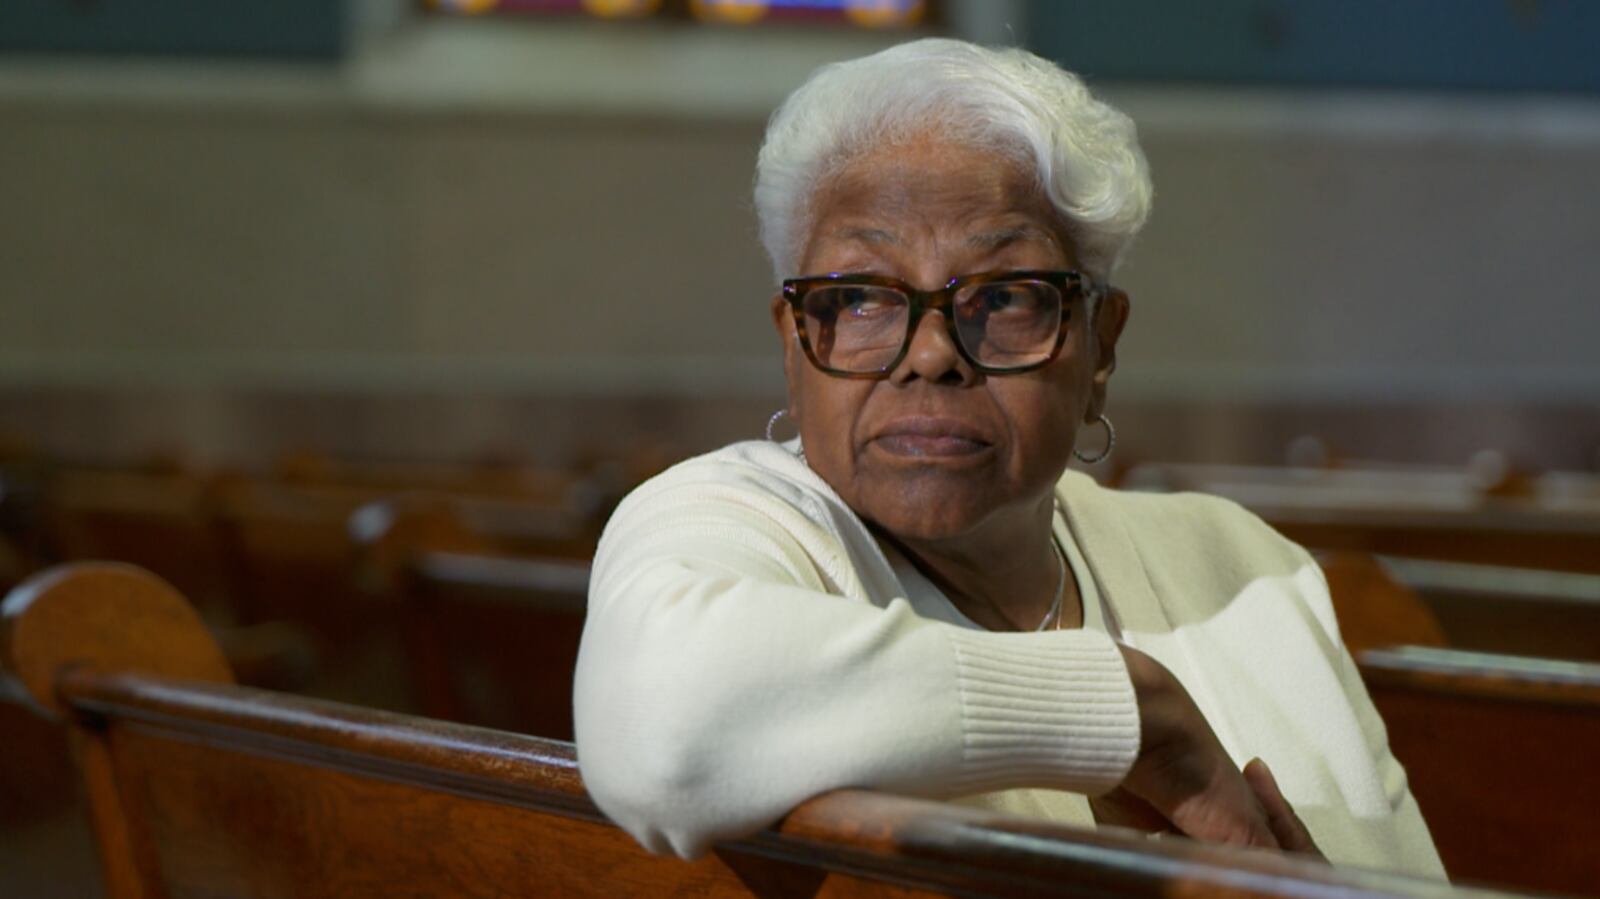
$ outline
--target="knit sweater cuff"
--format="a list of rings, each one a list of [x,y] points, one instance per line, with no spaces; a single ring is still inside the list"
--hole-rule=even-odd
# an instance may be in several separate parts
[[[963,726],[963,762],[957,785],[964,794],[1025,787],[1049,787],[1092,795],[1104,792],[1119,784],[1137,757],[1140,744],[1139,716],[1133,687],[1120,651],[1109,637],[1097,631],[1065,631],[1046,634],[1001,634],[952,629]]]

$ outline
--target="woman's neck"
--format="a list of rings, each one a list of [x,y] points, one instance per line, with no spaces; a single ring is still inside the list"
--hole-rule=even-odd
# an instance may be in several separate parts
[[[883,533],[969,619],[991,631],[1030,631],[1039,628],[1060,594],[1061,604],[1056,626],[1066,628],[1082,626],[1082,608],[1076,581],[1064,564],[1053,536],[1054,500],[1051,496],[1038,506],[987,522],[978,532],[951,539],[934,541],[905,539]]]

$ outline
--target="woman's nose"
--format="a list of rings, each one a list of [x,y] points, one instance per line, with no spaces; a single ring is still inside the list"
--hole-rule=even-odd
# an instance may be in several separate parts
[[[891,375],[891,379],[897,383],[904,383],[916,378],[936,383],[967,384],[976,378],[977,373],[960,353],[952,335],[944,312],[935,310],[922,315],[913,333],[906,357]]]

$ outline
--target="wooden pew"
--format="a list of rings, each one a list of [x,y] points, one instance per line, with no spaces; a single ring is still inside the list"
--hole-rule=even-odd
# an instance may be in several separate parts
[[[1315,556],[1325,572],[1346,645],[1352,652],[1401,645],[1429,646],[1579,661],[1600,661],[1600,575],[1371,556],[1362,553],[1320,552]]]
[[[1150,465],[1129,470],[1124,483],[1136,489],[1195,490],[1231,498],[1257,514],[1289,538],[1312,549],[1600,574],[1600,500],[1587,484],[1575,485],[1573,476],[1546,475],[1514,495],[1503,495],[1475,480],[1468,472],[1400,467],[1365,469],[1266,468],[1242,466]]]
[[[446,510],[457,519],[472,521],[474,530],[495,535],[482,540],[514,550],[582,557],[592,553],[599,527],[586,515],[550,502],[445,493],[433,486],[403,490],[383,485],[375,474],[366,481],[354,483],[287,483],[271,480],[234,478],[220,486],[215,509],[235,583],[240,619],[251,622],[287,620],[307,629],[318,637],[326,661],[324,678],[312,688],[314,695],[399,711],[423,711],[454,719],[450,707],[436,704],[417,706],[402,686],[415,675],[413,658],[430,667],[429,645],[447,641],[449,621],[423,624],[429,602],[424,595],[397,610],[390,597],[375,592],[360,580],[370,550],[359,536],[376,516],[414,515],[417,510]],[[433,624],[447,628],[437,638],[428,632]],[[437,678],[423,672],[421,683],[437,685]],[[464,524],[454,530],[458,536],[467,532]],[[492,688],[496,678],[481,679]]]
[[[8,451],[0,439],[0,591],[8,590],[44,564],[47,549],[43,519],[43,497],[48,476],[45,463],[34,454],[20,451]]]
[[[1341,630],[1388,729],[1391,748],[1409,772],[1411,785],[1448,869],[1457,877],[1545,890],[1600,893],[1600,865],[1586,857],[1586,846],[1600,845],[1600,780],[1591,767],[1600,755],[1600,666],[1470,651],[1459,640],[1478,650],[1529,645],[1582,648],[1600,639],[1592,618],[1559,611],[1564,603],[1576,603],[1578,612],[1592,615],[1582,600],[1593,576],[1496,569],[1335,553],[1318,555],[1329,582]],[[1454,592],[1469,589],[1488,598],[1463,608]],[[1544,616],[1524,614],[1519,604],[1540,608],[1538,588],[1545,591]],[[1508,591],[1501,597],[1488,592],[1492,586]]]
[[[1575,894],[1600,895],[1600,863],[1594,854],[1600,843],[1600,783],[1600,665],[1503,656],[1434,648],[1406,647],[1363,652],[1358,659],[1362,676],[1387,725],[1390,747],[1408,771],[1410,783],[1447,868],[1455,878]]]
[[[269,479],[280,483],[310,486],[341,486],[393,493],[421,491],[441,495],[512,499],[551,506],[571,504],[576,498],[596,488],[588,478],[574,472],[533,468],[511,463],[456,464],[413,461],[335,458],[326,454],[302,451],[285,454],[276,463]]]
[[[10,594],[0,612],[0,653],[5,675],[43,709],[68,721],[87,791],[109,894],[115,897],[428,895],[475,896],[939,896],[1484,895],[1433,883],[1325,866],[1288,857],[1103,831],[1083,831],[919,800],[848,790],[806,802],[772,830],[724,845],[694,863],[648,855],[600,814],[584,792],[570,745],[236,686],[216,645],[182,597],[161,581],[126,565],[72,566],[37,576]]]
[[[1415,591],[1395,580],[1392,574],[1379,560],[1368,554],[1348,552],[1317,552],[1315,556],[1325,575],[1344,643],[1353,655],[1365,650],[1401,645],[1446,646],[1447,639],[1435,613]]]
[[[279,486],[339,490],[368,502],[400,501],[449,504],[480,531],[494,534],[498,542],[528,554],[569,558],[590,558],[606,518],[628,485],[613,474],[537,469],[505,464],[462,465],[337,460],[312,454],[299,454],[280,461],[276,476],[267,480]]]
[[[1543,775],[1563,770],[1572,775],[1572,761],[1588,751],[1600,752],[1582,721],[1600,706],[1573,716],[1540,703],[1505,702],[1475,712],[1504,718],[1491,728],[1489,739],[1499,741],[1495,753],[1475,758],[1504,760],[1516,750],[1524,721],[1534,721],[1551,733],[1566,733],[1587,748],[1563,757],[1561,744],[1532,747],[1533,753],[1555,752],[1556,765],[1535,764],[1531,773],[1517,773],[1518,789],[1485,793],[1480,781],[1462,775],[1461,746],[1442,743],[1433,737],[1440,716],[1450,716],[1466,696],[1476,696],[1486,678],[1522,683],[1525,695],[1537,701],[1550,677],[1559,687],[1569,668],[1544,669],[1536,662],[1466,654],[1436,656],[1444,671],[1426,690],[1396,675],[1393,654],[1360,655],[1399,757],[1412,768],[1419,799],[1431,822],[1465,805],[1475,812],[1464,824],[1454,817],[1434,829],[1451,870],[1471,879],[1555,890],[1586,882],[1574,869],[1579,858],[1566,846],[1540,843],[1538,831],[1522,830],[1501,839],[1500,852],[1480,852],[1484,835],[1501,833],[1484,822],[1523,822],[1529,801],[1545,806],[1567,832],[1600,841],[1600,829],[1589,824],[1585,793]],[[543,572],[539,564],[464,552],[421,551],[417,546],[451,546],[451,528],[436,522],[431,530],[412,524],[409,540],[390,541],[390,547],[410,545],[416,555],[391,559],[404,571],[405,602],[424,624],[421,659],[430,651],[435,657],[414,669],[428,674],[433,690],[430,706],[450,716],[482,721],[486,707],[464,698],[462,667],[469,660],[499,673],[501,691],[521,691],[520,715],[509,727],[540,734],[541,721],[568,714],[572,664],[581,627],[582,582],[577,573]],[[1411,642],[1443,646],[1444,634],[1428,605],[1369,555],[1324,557],[1342,628],[1353,652]],[[570,595],[563,601],[550,581],[570,580]],[[561,615],[571,621],[567,632],[559,628]],[[1360,623],[1351,619],[1352,610],[1367,616]]]
[[[516,549],[464,521],[459,507],[386,504],[366,508],[352,521],[352,531],[363,548],[367,584],[396,602],[406,629],[409,669],[423,715],[563,740],[572,739],[571,699],[577,652],[585,613],[589,568],[588,561],[511,556]]]
[[[59,560],[114,559],[145,567],[172,582],[198,603],[210,621],[231,619],[235,598],[230,594],[230,578],[213,512],[211,479],[190,472],[62,468],[49,479],[44,498],[44,515],[52,554]]]
[[[1600,575],[1390,557],[1380,561],[1395,582],[1417,595],[1438,622],[1445,644],[1455,648],[1600,663]]]

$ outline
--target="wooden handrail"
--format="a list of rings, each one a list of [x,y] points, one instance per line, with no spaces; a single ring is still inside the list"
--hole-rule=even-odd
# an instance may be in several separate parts
[[[297,882],[284,877],[346,877],[354,864],[365,889],[427,890],[409,878],[432,872],[453,891],[486,878],[476,894],[502,894],[508,886],[482,864],[506,865],[505,877],[530,877],[530,841],[551,840],[582,852],[595,877],[634,895],[670,890],[674,878],[707,895],[774,895],[761,878],[777,876],[781,894],[816,892],[828,880],[831,895],[1091,896],[1336,895],[1447,896],[1476,895],[1444,884],[1326,866],[1302,859],[1110,830],[1088,831],[919,799],[855,790],[838,791],[804,803],[771,830],[718,846],[714,856],[691,864],[651,857],[609,825],[586,795],[570,744],[235,686],[204,628],[169,586],[129,566],[88,564],[49,572],[17,588],[0,609],[0,655],[6,676],[73,726],[112,895],[140,896],[198,890],[284,895],[328,893],[327,882]],[[425,861],[342,856],[338,840],[354,839],[371,849],[371,827],[404,826],[407,839],[377,844],[402,853],[424,834],[434,835]],[[469,876],[426,866],[452,864],[457,852],[472,852]],[[498,838],[493,846],[481,844],[480,818]],[[265,818],[234,817],[238,809],[261,809]],[[273,851],[295,853],[291,860],[249,855]],[[407,812],[386,823],[384,808]]]
[[[519,604],[533,603],[543,597],[549,604],[571,609],[581,616],[590,574],[589,563],[560,560],[512,558],[449,552],[426,552],[415,557],[408,562],[412,575],[431,585],[470,590],[482,594],[515,596]]]
[[[1163,841],[1116,830],[1086,831],[968,808],[862,790],[842,790],[803,803],[772,830],[719,847],[794,863],[865,875],[915,889],[950,888],[977,895],[1165,895],[1180,883],[1183,895],[1334,895],[1451,896],[1488,895],[1421,880],[1355,870],[1339,870],[1289,857],[1171,839]],[[264,756],[587,821],[607,821],[585,793],[571,744],[228,685],[198,684],[146,676],[105,674],[78,666],[62,672],[57,689],[75,713],[94,721],[112,721]]]
[[[1407,646],[1364,651],[1358,656],[1363,677],[1370,686],[1401,686],[1414,690],[1448,690],[1452,695],[1581,706],[1600,710],[1600,665],[1596,664],[1429,647]]]
[[[1422,594],[1490,597],[1512,603],[1542,602],[1600,607],[1600,574],[1532,569],[1506,566],[1395,557],[1383,557],[1378,560],[1402,584]]]

